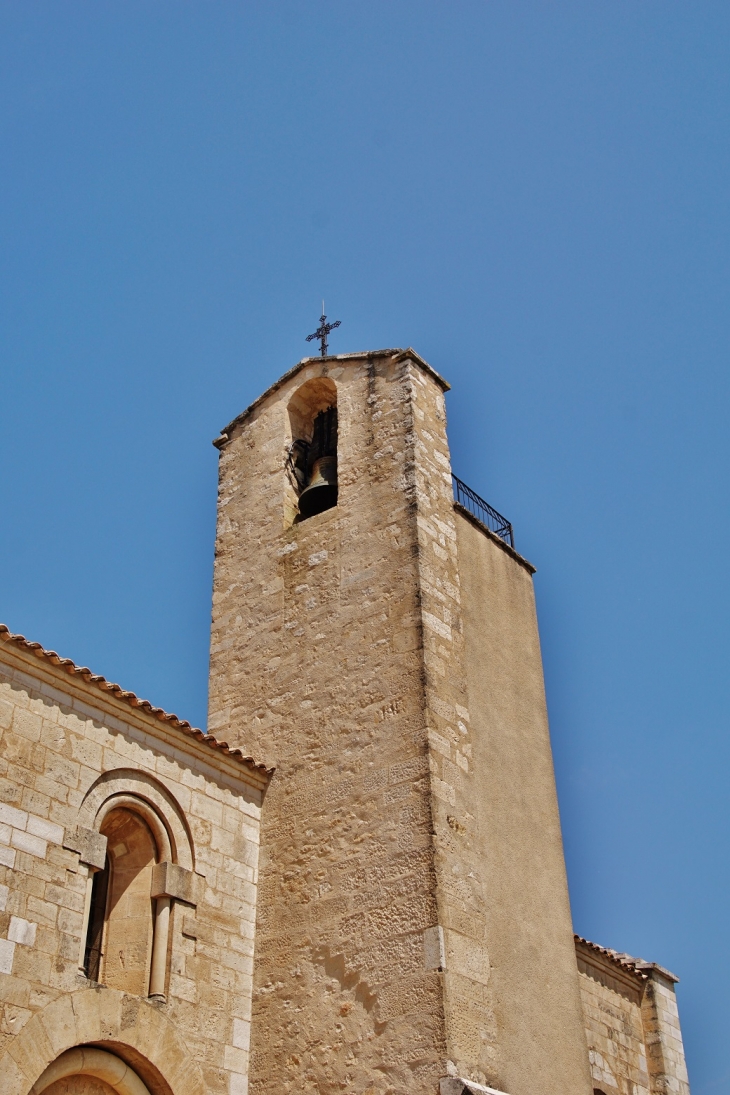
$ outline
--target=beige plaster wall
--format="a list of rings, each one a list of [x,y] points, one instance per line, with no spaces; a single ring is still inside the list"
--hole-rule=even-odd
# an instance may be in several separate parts
[[[245,1095],[247,1076],[258,852],[262,786],[249,779],[242,765],[104,697],[8,645],[0,647],[0,1071],[2,1095],[24,1095],[53,1058],[80,1041],[109,1041],[152,1059],[167,1084],[158,1095],[183,1095],[204,1090],[225,1095]],[[166,1003],[151,1004],[143,997],[109,988],[92,988],[78,968],[88,870],[77,853],[65,846],[79,821],[89,829],[107,791],[112,791],[131,791],[176,805],[183,822],[175,821],[181,857],[199,878],[197,904],[174,901],[170,937]]]
[[[480,881],[485,894],[485,939],[489,957],[495,1028],[495,1085],[513,1095],[586,1093],[591,1090],[550,744],[532,579],[529,571],[464,515],[457,513],[459,564],[469,709],[472,721],[473,763],[481,782],[472,825]]]

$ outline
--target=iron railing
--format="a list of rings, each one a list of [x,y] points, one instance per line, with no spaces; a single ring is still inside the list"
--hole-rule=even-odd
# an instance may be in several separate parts
[[[492,532],[514,548],[514,539],[513,528],[511,523],[456,476],[452,473],[454,500],[461,505]]]

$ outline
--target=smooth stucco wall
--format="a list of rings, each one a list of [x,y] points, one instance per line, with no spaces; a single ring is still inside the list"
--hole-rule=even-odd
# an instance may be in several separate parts
[[[474,745],[474,767],[482,779],[475,828],[487,910],[486,947],[490,964],[491,997],[495,1002],[496,1085],[511,1095],[581,1095],[591,1090],[547,717],[532,578],[528,570],[460,512],[456,514],[467,684]]]

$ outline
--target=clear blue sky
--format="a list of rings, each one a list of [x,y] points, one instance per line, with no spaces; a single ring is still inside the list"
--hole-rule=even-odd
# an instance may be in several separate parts
[[[679,998],[694,1095],[718,1095],[730,1089],[728,743],[728,302],[730,7],[726,2],[398,2],[338,3],[34,2],[0,2],[1,439],[0,620],[204,726],[217,455],[210,443],[220,428],[305,353],[323,298],[342,326],[331,338],[332,352],[412,345],[453,383],[448,403],[454,469],[515,524],[518,549],[537,565],[536,583],[575,928],[593,940],[663,963],[680,975]]]

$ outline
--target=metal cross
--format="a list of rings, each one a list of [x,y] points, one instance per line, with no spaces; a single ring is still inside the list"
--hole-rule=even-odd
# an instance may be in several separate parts
[[[324,300],[322,303],[322,314],[320,318],[320,326],[315,332],[306,337],[306,341],[309,342],[315,339],[319,339],[321,345],[320,352],[322,357],[327,357],[328,341],[328,334],[334,329],[340,326],[341,321],[338,320],[330,324],[327,323],[327,318],[324,312]]]

